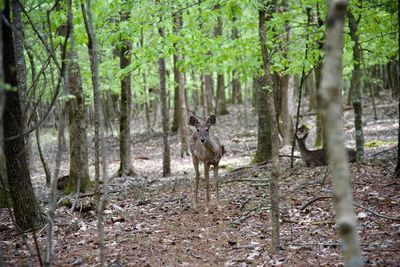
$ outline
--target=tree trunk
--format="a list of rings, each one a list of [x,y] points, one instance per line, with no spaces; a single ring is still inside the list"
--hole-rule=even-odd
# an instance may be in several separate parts
[[[183,60],[181,49],[178,44],[176,47],[176,57],[174,57],[174,66],[176,69],[176,73],[178,80],[179,94],[179,130],[181,142],[180,154],[182,158],[185,154],[188,155],[188,120],[186,100],[185,87],[185,78],[183,72],[178,69],[177,65],[179,61]],[[176,14],[174,18],[174,26],[178,34],[181,28],[182,22],[182,18],[180,14]]]
[[[356,146],[357,160],[362,160],[364,157],[364,145],[363,124],[362,119],[363,113],[362,102],[361,75],[361,65],[362,57],[360,43],[359,44],[358,22],[350,10],[347,10],[347,16],[349,21],[350,35],[351,38],[354,43],[353,48],[353,62],[354,66],[351,79],[350,92],[352,92],[351,99],[354,111],[355,136],[356,142]]]
[[[272,127],[269,117],[267,103],[267,98],[266,79],[263,77],[260,77],[253,79],[253,88],[255,85],[257,92],[257,106],[258,122],[257,149],[256,153],[254,157],[254,162],[259,163],[271,160],[272,156],[271,152],[271,127]]]
[[[274,100],[274,92],[270,89],[273,87],[272,83],[273,83],[270,71],[270,65],[268,52],[266,42],[267,42],[266,33],[266,19],[265,17],[266,13],[265,9],[266,7],[265,3],[259,10],[259,36],[263,65],[264,77],[266,81],[267,87],[266,89],[268,118],[271,124],[271,153],[272,165],[270,185],[271,216],[272,233],[271,231],[272,246],[273,250],[278,250],[280,246],[279,228],[279,185],[278,187],[279,179],[279,160],[278,133]],[[269,5],[270,9],[274,5]]]
[[[309,100],[309,109],[310,111],[314,111],[317,109],[317,105],[316,92],[317,92],[315,76],[315,71],[313,68],[309,74],[308,78],[307,79],[307,84]]]
[[[200,77],[201,83],[201,90],[202,108],[202,112],[203,118],[208,118],[208,100],[207,102],[208,93],[206,89],[205,75],[202,72]]]
[[[232,103],[238,103],[238,104],[242,103],[241,84],[241,83],[236,70],[233,70],[232,73]],[[235,25],[235,24],[237,20],[233,7],[231,11],[233,15],[232,18],[232,22],[234,25],[232,29],[232,40],[234,41],[239,38],[239,33],[237,28]]]
[[[73,31],[71,27],[71,39],[69,57],[70,62],[67,75],[68,81],[67,83],[69,92],[75,98],[68,101],[69,121],[70,153],[70,166],[68,184],[64,191],[67,194],[78,191],[82,192],[86,192],[90,190],[92,185],[91,185],[88,166],[87,129],[85,121],[85,103],[81,77],[77,54],[75,53],[72,41]]]
[[[83,1],[81,3],[82,14],[84,19],[85,27],[88,37],[88,49],[90,57],[90,66],[92,74],[92,80],[94,100],[95,110],[95,170],[96,192],[98,204],[97,215],[98,215],[97,222],[97,229],[99,240],[99,258],[100,266],[105,266],[105,260],[104,250],[105,246],[104,241],[103,212],[107,203],[108,193],[107,161],[107,157],[105,152],[106,144],[104,134],[104,125],[103,102],[100,94],[99,71],[99,56],[97,46],[97,38],[94,30],[94,26],[91,9],[91,0],[87,0],[87,13]],[[100,177],[100,161],[101,159],[102,175],[102,192],[101,192],[99,183]],[[100,193],[102,193],[102,197],[100,197]]]
[[[342,71],[341,67],[342,63],[343,31],[347,4],[345,0],[331,0],[329,3],[329,9],[327,22],[326,54],[322,72],[321,87],[319,93],[322,114],[327,135],[327,143],[328,147],[329,163],[332,174],[332,181],[336,207],[336,219],[338,232],[342,242],[342,250],[345,266],[362,266],[363,262],[361,257],[359,239],[355,214],[353,208],[352,192],[347,155],[344,145],[344,138],[341,105],[341,95],[340,90],[342,75]]]
[[[394,177],[399,178],[400,178],[400,128],[399,126],[398,132],[398,136],[397,155],[397,163],[394,174]],[[398,88],[397,89],[399,93],[400,91],[400,53],[398,53],[397,68],[398,72],[397,73],[397,84]],[[400,51],[400,31],[398,31],[398,51]],[[400,8],[398,10],[398,26],[400,30]],[[398,110],[400,110],[400,94],[397,95],[398,106]],[[398,123],[400,126],[400,113],[399,111],[398,118]],[[400,0],[398,0],[398,6],[400,7]]]
[[[6,169],[9,189],[11,194],[13,208],[17,225],[24,231],[42,223],[42,219],[39,206],[35,196],[29,173],[27,162],[27,157],[23,133],[24,129],[23,114],[22,114],[19,91],[7,90],[5,93],[5,104],[3,125],[4,129],[4,152],[6,160]],[[3,52],[5,83],[14,87],[18,86],[17,80],[16,65],[14,54],[14,47],[11,27],[3,22],[2,27],[2,38],[4,42]],[[9,1],[5,1],[5,6],[2,15],[10,22],[10,6]]]
[[[224,81],[224,74],[222,73],[218,73],[217,76],[217,91],[215,109],[216,107],[215,114],[218,115],[224,115],[229,113],[226,106],[225,88]],[[215,35],[217,38],[221,36],[222,36],[222,28],[223,24],[221,15],[219,15],[218,18],[217,24],[214,29]]]
[[[205,90],[207,94],[207,101],[208,113],[214,112],[215,111],[214,100],[214,84],[212,74],[205,74],[204,77],[205,86]]]
[[[177,56],[175,53],[173,56],[174,66],[173,64],[174,76],[174,83],[175,81],[174,90],[174,112],[172,125],[171,130],[173,132],[177,132],[179,128],[180,107],[179,98],[179,71],[176,65],[177,60],[178,62]]]
[[[160,98],[161,102],[162,120],[163,142],[163,177],[167,176],[171,173],[170,162],[169,134],[169,112],[167,100],[166,76],[166,66],[164,57],[159,57],[159,66],[160,88]],[[158,31],[161,37],[164,38],[163,28],[159,27]]]
[[[118,176],[135,176],[136,172],[133,167],[131,153],[131,104],[132,100],[131,91],[131,74],[129,71],[121,80],[121,91],[120,114],[120,166],[118,172]],[[131,55],[132,45],[129,41],[125,41],[122,45],[119,50],[120,62],[120,69],[122,70],[129,66],[131,62]]]

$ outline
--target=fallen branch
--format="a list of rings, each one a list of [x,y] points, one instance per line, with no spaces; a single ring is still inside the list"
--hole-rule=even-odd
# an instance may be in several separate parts
[[[365,210],[378,217],[390,220],[393,220],[400,221],[400,217],[391,217],[383,215],[371,209],[364,206],[353,201],[353,205],[354,205]],[[311,200],[305,204],[299,209],[302,210],[303,210],[310,205],[315,202],[319,200],[331,198],[335,198],[332,196],[320,196]]]
[[[251,209],[244,213],[241,217],[237,219],[232,222],[233,224],[238,225],[242,223],[249,218],[254,211],[258,210],[261,206],[261,204],[258,204],[255,208]]]
[[[378,217],[379,217],[390,220],[395,220],[400,221],[400,217],[391,217],[383,215],[374,211],[373,210],[361,205],[362,204],[360,204],[353,202],[354,205],[363,209]]]
[[[267,180],[257,179],[232,179],[234,180],[230,180],[222,181],[222,183],[227,183],[225,184],[236,182],[263,182]]]

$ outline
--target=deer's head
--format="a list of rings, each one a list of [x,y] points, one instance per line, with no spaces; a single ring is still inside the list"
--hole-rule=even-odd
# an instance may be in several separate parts
[[[216,123],[216,119],[215,115],[210,115],[212,116],[209,116],[206,122],[202,121],[203,120],[199,121],[195,116],[190,116],[189,123],[191,125],[195,127],[197,131],[197,134],[201,143],[205,143],[209,137],[209,128]]]

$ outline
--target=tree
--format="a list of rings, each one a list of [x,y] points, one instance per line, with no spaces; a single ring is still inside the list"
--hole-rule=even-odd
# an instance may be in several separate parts
[[[257,93],[257,104],[258,124],[257,145],[257,149],[256,153],[254,157],[254,162],[258,163],[266,161],[272,159],[271,148],[271,128],[272,126],[269,117],[267,103],[267,90],[266,77],[261,76],[254,79],[254,81]]]
[[[6,162],[6,166],[8,185],[11,196],[15,219],[18,226],[23,230],[29,229],[43,222],[40,209],[36,198],[34,192],[30,177],[27,161],[27,157],[24,139],[24,124],[19,92],[19,90],[6,90],[5,95],[5,102],[3,126],[4,126],[4,151]],[[16,68],[16,61],[15,57],[13,36],[10,24],[2,23],[2,38],[4,42],[2,53],[3,54],[5,83],[14,88],[18,87]],[[10,1],[6,0],[4,9],[2,15],[10,22]]]
[[[354,43],[352,51],[353,51],[353,70],[351,78],[350,91],[351,95],[351,99],[354,111],[354,116],[355,134],[356,144],[357,160],[362,160],[364,156],[364,143],[363,124],[362,119],[363,113],[362,102],[361,77],[361,67],[362,57],[360,44],[359,39],[358,25],[361,18],[360,14],[357,20],[350,9],[347,9],[347,15],[349,24],[350,32],[350,37]]]
[[[357,226],[356,219],[353,208],[352,193],[349,170],[346,151],[344,145],[343,123],[341,119],[341,95],[340,91],[341,85],[343,34],[344,22],[347,4],[346,0],[331,0],[329,3],[329,9],[327,21],[326,40],[326,55],[322,70],[321,88],[319,94],[324,125],[326,130],[329,161],[329,165],[332,173],[332,181],[336,207],[336,220],[338,232],[343,244],[342,249],[344,260],[346,266],[362,266],[363,262],[361,258],[359,239],[357,232]]]
[[[92,185],[90,181],[88,162],[87,135],[85,116],[85,102],[81,75],[78,57],[74,45],[74,27],[72,19],[68,21],[70,32],[70,41],[68,55],[69,65],[68,63],[66,82],[67,88],[66,88],[73,97],[67,102],[69,123],[70,158],[70,166],[68,183],[64,193],[78,192],[85,192],[91,189]]]
[[[183,72],[179,69],[178,64],[183,62],[182,48],[179,46],[182,44],[178,44],[175,46],[176,50],[176,56],[174,56],[174,69],[174,73],[178,77],[174,79],[178,81],[179,105],[179,130],[181,142],[180,154],[182,158],[185,154],[188,155],[188,123],[187,118],[188,120],[187,110],[185,90],[185,80]],[[180,13],[176,13],[174,17],[174,26],[178,34],[182,26],[182,17]]]
[[[266,43],[267,43],[266,32],[266,10],[268,7],[269,11],[275,7],[271,4],[267,5],[263,0],[262,5],[259,10],[259,35],[263,67],[264,78],[269,86],[266,89],[266,102],[268,118],[271,124],[271,154],[272,164],[270,186],[271,216],[272,234],[271,232],[272,246],[276,251],[280,247],[279,228],[279,189],[278,185],[279,177],[279,146],[277,125],[274,98],[274,91],[271,90],[272,80],[270,69],[269,55]]]
[[[130,131],[131,117],[131,104],[132,100],[131,85],[131,72],[126,73],[122,72],[121,82],[120,123],[120,166],[117,175],[120,176],[126,175],[131,176],[135,176],[136,172],[133,167],[132,163],[131,152],[131,135]],[[131,63],[131,55],[132,45],[130,41],[125,39],[119,43],[117,49],[119,50],[120,64],[120,68],[123,72]],[[121,19],[122,21],[129,20],[129,13],[123,13]]]
[[[160,87],[160,93],[162,117],[163,144],[163,178],[171,173],[170,163],[170,159],[169,136],[169,112],[167,102],[166,74],[166,66],[164,57],[159,57],[159,65]],[[162,38],[165,38],[162,26],[158,28],[159,33]]]
[[[222,71],[218,71],[217,76],[217,90],[215,108],[215,113],[218,115],[224,115],[229,113],[226,106],[225,86],[224,81],[224,74]],[[223,26],[222,15],[220,14],[217,19],[217,23],[214,30],[214,33],[217,38],[222,36]],[[218,5],[217,9],[221,8]]]

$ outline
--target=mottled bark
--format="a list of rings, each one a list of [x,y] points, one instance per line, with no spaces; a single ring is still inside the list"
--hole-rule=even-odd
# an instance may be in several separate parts
[[[307,87],[308,91],[307,91],[309,98],[309,109],[310,111],[314,111],[318,108],[317,107],[316,90],[317,92],[315,76],[315,71],[313,68],[309,74],[307,80]]]
[[[363,114],[362,101],[361,76],[361,64],[362,58],[361,49],[359,41],[358,22],[361,16],[357,21],[354,16],[350,10],[347,10],[347,16],[349,21],[350,35],[351,38],[354,43],[352,50],[353,50],[353,70],[351,80],[350,90],[351,94],[351,101],[353,106],[354,112],[355,136],[356,142],[356,146],[357,160],[362,160],[364,157],[364,144],[363,125],[362,118]]]
[[[135,176],[136,172],[133,167],[131,153],[131,111],[132,107],[131,82],[131,73],[129,72],[124,75],[121,79],[121,91],[120,114],[120,142],[119,146],[120,150],[120,166],[118,172],[118,176],[122,176],[124,175],[131,176]],[[131,54],[132,44],[128,41],[124,41],[119,49],[120,65],[120,69],[123,70],[128,67],[131,63]]]
[[[15,218],[17,224],[23,231],[42,223],[42,219],[39,206],[35,196],[29,173],[27,162],[27,157],[23,134],[24,128],[24,123],[20,100],[19,90],[7,90],[5,93],[5,102],[3,126],[4,128],[4,153],[6,160],[6,168],[8,184],[11,195]],[[11,28],[3,22],[2,27],[2,38],[4,42],[2,51],[4,63],[4,82],[15,88],[18,86],[17,80],[16,65],[14,54],[14,46],[12,32]],[[5,1],[5,8],[1,14],[10,22],[10,6],[9,1]]]
[[[181,157],[188,154],[189,147],[188,146],[188,120],[186,100],[185,85],[185,78],[183,72],[177,69],[177,74],[179,91],[179,131],[181,143],[180,152]],[[181,28],[182,22],[182,18],[180,14],[176,14],[174,18],[174,27],[176,28],[176,32],[179,33]],[[179,61],[183,60],[181,48],[177,44],[176,49],[176,59],[174,56],[174,65],[176,69]]]
[[[272,164],[270,186],[271,217],[271,221],[272,231],[271,230],[272,247],[274,250],[278,250],[280,246],[279,206],[279,148],[278,131],[276,117],[276,113],[274,101],[274,92],[271,90],[267,90],[267,109],[269,117],[268,119],[271,124],[271,156]],[[262,6],[259,10],[259,36],[263,65],[264,77],[266,80],[266,84],[271,88],[273,82],[270,71],[269,55],[266,43],[267,42],[266,31],[266,21],[265,14],[266,16],[265,6]]]
[[[86,192],[91,189],[91,185],[88,166],[87,130],[85,119],[85,105],[83,87],[77,55],[74,50],[71,38],[71,44],[69,48],[69,57],[70,63],[68,69],[67,82],[69,93],[75,97],[69,100],[67,104],[69,116],[70,158],[70,166],[68,184],[65,189],[65,193],[77,192],[78,190],[81,192]],[[71,27],[71,35],[73,31]]]
[[[215,105],[215,114],[220,115],[224,115],[229,113],[226,106],[225,86],[224,83],[224,73],[217,73],[217,91]],[[223,16],[219,15],[217,20],[217,24],[214,29],[214,33],[217,38],[222,36],[222,30],[223,24],[222,17]]]
[[[215,108],[214,101],[214,83],[213,79],[212,74],[205,74],[204,77],[205,86],[205,90],[207,94],[207,101],[208,113],[213,112],[214,112]]]
[[[327,143],[330,169],[332,174],[332,182],[336,208],[336,221],[338,233],[342,242],[342,250],[345,266],[362,266],[363,262],[361,256],[359,239],[355,214],[353,209],[352,188],[351,189],[350,175],[346,152],[344,145],[344,138],[341,105],[341,94],[340,90],[342,75],[343,32],[347,1],[343,0],[330,0],[327,22],[326,54],[322,72],[321,87],[319,93],[322,114],[327,135]]]
[[[174,85],[174,112],[172,125],[171,130],[173,132],[177,132],[179,128],[180,107],[179,98],[179,71],[176,65],[177,59],[177,55],[175,54],[173,55],[173,59],[174,65],[173,63],[174,80],[175,84]]]
[[[258,77],[253,79],[253,83],[255,83],[254,87],[256,87],[257,93],[257,104],[258,124],[257,147],[256,153],[254,157],[254,162],[263,162],[269,160],[271,160],[272,156],[271,145],[271,128],[272,126],[269,117],[267,103],[267,91],[268,89],[266,85],[266,79],[263,77]],[[268,90],[271,90],[270,86]]]
[[[169,110],[167,100],[166,74],[166,67],[165,60],[162,56],[159,59],[159,66],[160,88],[161,111],[162,119],[163,145],[163,177],[167,176],[171,173],[170,160],[169,136]],[[158,30],[161,37],[164,38],[164,33],[162,28],[160,27]]]

